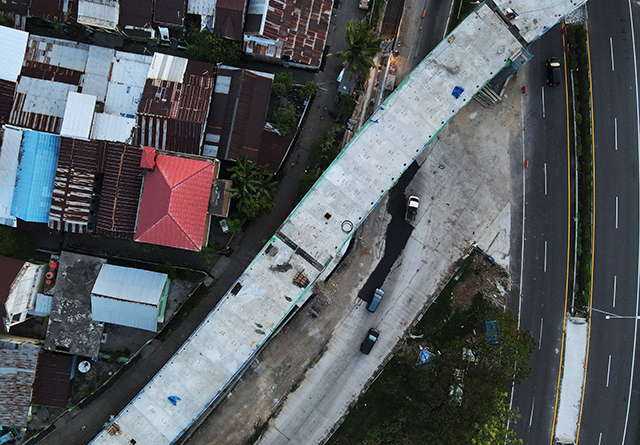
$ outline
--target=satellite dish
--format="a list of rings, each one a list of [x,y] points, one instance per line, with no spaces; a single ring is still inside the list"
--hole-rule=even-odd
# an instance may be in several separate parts
[[[79,372],[83,373],[83,374],[88,372],[90,370],[91,366],[91,365],[88,361],[84,360],[79,363],[78,368]]]

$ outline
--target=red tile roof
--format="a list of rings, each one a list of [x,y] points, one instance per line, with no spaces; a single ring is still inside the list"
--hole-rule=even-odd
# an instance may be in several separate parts
[[[141,160],[140,165],[141,168],[152,169],[155,167],[155,161],[156,151],[154,147],[144,146]]]
[[[212,183],[215,171],[214,165],[209,162],[158,154],[155,171],[146,173],[138,219],[138,223],[135,241],[191,250],[200,251],[204,245],[208,219],[207,212]]]

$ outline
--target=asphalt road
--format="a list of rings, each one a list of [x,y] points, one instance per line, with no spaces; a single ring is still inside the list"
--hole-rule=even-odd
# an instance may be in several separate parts
[[[552,427],[559,368],[565,298],[567,283],[567,249],[569,238],[568,185],[567,101],[564,81],[558,88],[546,86],[546,60],[551,57],[563,58],[561,27],[555,27],[530,49],[535,56],[527,66],[522,83],[528,87],[523,97],[525,105],[524,127],[524,160],[528,161],[528,167],[524,168],[525,192],[524,251],[522,269],[521,306],[516,299],[512,300],[512,310],[519,313],[521,328],[531,332],[538,346],[531,359],[532,368],[531,377],[514,390],[514,406],[518,407],[521,417],[513,427],[524,444],[549,444]],[[520,277],[512,273],[512,281],[517,284]],[[521,257],[514,252],[512,259],[518,262]],[[522,176],[513,179],[522,183]],[[515,170],[521,172],[523,165]]]
[[[589,17],[589,35],[592,63],[595,158],[595,240],[594,256],[593,308],[622,316],[638,316],[638,184],[638,115],[637,50],[633,42],[640,28],[640,7],[633,3],[633,30],[630,14],[631,2],[624,0],[593,0],[588,3]],[[580,431],[580,444],[636,444],[638,439],[638,414],[640,402],[637,392],[639,374],[636,360],[638,319],[606,319],[604,313],[592,312],[586,387]]]

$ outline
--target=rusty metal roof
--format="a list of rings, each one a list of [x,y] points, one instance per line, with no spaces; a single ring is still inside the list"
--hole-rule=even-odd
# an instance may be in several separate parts
[[[182,28],[184,25],[184,21],[186,10],[186,0],[155,0],[154,16],[154,20],[158,25],[174,28]]]
[[[63,0],[32,0],[29,9],[29,16],[34,17],[49,21],[64,21],[63,4]]]
[[[218,158],[233,160],[247,156],[250,161],[257,162],[260,148],[261,139],[270,97],[273,75],[256,71],[223,66],[219,68],[212,103],[207,129],[208,140],[213,136],[219,137],[218,150]]]
[[[134,146],[109,142],[107,148],[103,170],[104,174],[97,218],[96,233],[106,235],[132,239],[135,232],[137,215],[142,187],[143,171],[140,167],[142,148]]]
[[[255,32],[262,19],[260,15],[266,14],[266,19],[260,36],[270,41],[266,42],[245,37],[244,47],[246,51],[272,57],[281,57],[294,63],[305,65],[316,68],[320,66],[327,36],[331,15],[333,2],[329,0],[269,0],[268,7],[261,13],[250,6],[250,15],[246,18],[251,30]],[[279,55],[279,45],[282,45],[282,51]]]
[[[151,27],[153,15],[153,0],[120,0],[120,25],[124,26],[128,25],[142,28]]]
[[[8,122],[11,111],[13,105],[13,101],[15,92],[16,84],[12,82],[0,79],[0,124],[4,124]]]
[[[25,427],[29,420],[33,384],[40,347],[30,343],[26,343],[3,339],[0,343],[0,424],[9,427]]]
[[[26,16],[28,12],[29,0],[5,0],[0,2],[0,11],[4,11],[11,12],[21,15]]]
[[[91,206],[96,173],[102,173],[107,143],[103,141],[91,141],[74,139],[63,137],[61,141],[49,219],[49,228],[77,233],[86,233]]]
[[[138,144],[153,147],[158,149],[193,154],[200,154],[200,148],[204,136],[205,124],[209,110],[214,83],[213,77],[214,67],[210,65],[205,71],[206,75],[198,75],[192,74],[188,66],[182,83],[156,79],[147,79],[138,111],[138,126],[136,135]],[[196,66],[202,69],[203,63]]]
[[[274,174],[278,170],[289,149],[295,135],[293,134],[282,136],[275,132],[264,128],[262,135],[261,144],[257,164],[260,166],[267,165],[266,171]]]
[[[214,33],[227,38],[238,41],[242,41],[245,15],[247,0],[218,0],[216,4],[214,29]]]
[[[65,407],[69,394],[71,372],[73,365],[73,356],[46,351],[42,350],[39,356],[36,369],[32,401],[34,405]]]

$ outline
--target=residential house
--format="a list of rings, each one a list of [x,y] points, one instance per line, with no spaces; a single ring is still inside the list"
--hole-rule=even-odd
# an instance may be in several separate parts
[[[2,339],[0,343],[0,425],[7,427],[26,427],[30,417],[34,381],[40,346],[28,340]]]
[[[245,12],[247,9],[247,0],[188,0],[187,13],[201,16],[201,28],[209,30],[223,37],[240,42],[243,40],[243,34],[245,18]]]
[[[26,321],[29,310],[35,307],[37,294],[42,291],[44,285],[46,269],[45,265],[39,265],[3,256],[0,256],[0,291],[0,334],[5,334],[9,333],[10,327],[14,325]]]
[[[166,274],[126,267],[104,264],[101,268],[91,293],[92,318],[96,321],[109,323],[157,332],[158,323],[163,323],[170,282]]]

